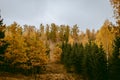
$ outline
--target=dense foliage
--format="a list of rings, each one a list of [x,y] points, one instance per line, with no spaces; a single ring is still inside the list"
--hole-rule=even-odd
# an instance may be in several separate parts
[[[120,78],[119,73],[120,75],[120,37],[116,37],[116,39],[114,41],[114,45],[113,46],[114,50],[113,51],[113,55],[110,60],[109,69],[110,74],[109,79],[110,80],[119,80]]]
[[[84,46],[81,44],[74,43],[73,45],[67,43],[63,43],[62,46],[62,51],[63,51],[61,55],[61,61],[66,67],[68,71],[72,71],[72,72],[76,71],[75,72],[83,74],[83,76],[89,79],[90,80],[107,80],[107,62],[106,55],[101,45],[100,49],[95,43],[90,42],[88,43]]]
[[[4,25],[3,22],[3,18],[2,20],[0,15],[0,72],[7,72],[16,73],[31,74],[42,73],[40,72],[45,71],[46,65],[51,63],[54,62],[59,63],[61,62],[65,67],[69,73],[75,73],[79,74],[83,76],[85,80],[120,80],[120,75],[119,77],[120,71],[120,0],[110,0],[113,6],[114,11],[117,25],[113,25],[109,20],[106,20],[102,27],[97,31],[93,30],[86,29],[86,31],[84,32],[80,30],[78,25],[73,25],[73,27],[72,27],[68,25],[57,25],[54,23],[45,25],[41,24],[38,30],[35,26],[27,25],[21,26],[17,24],[19,23],[14,22],[14,23],[8,26]]]

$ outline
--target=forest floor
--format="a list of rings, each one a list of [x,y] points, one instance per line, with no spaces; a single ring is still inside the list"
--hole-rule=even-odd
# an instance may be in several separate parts
[[[42,74],[38,74],[35,76],[36,75],[26,76],[19,74],[4,73],[0,73],[0,80],[83,80],[81,76],[74,73],[67,73],[66,70],[62,64],[58,63],[51,63],[46,66],[46,71]]]

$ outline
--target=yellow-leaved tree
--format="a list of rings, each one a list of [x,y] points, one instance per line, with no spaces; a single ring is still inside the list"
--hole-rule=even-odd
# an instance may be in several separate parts
[[[27,26],[27,24],[24,32],[24,36],[23,34],[25,41],[25,42],[27,46],[26,53],[29,59],[28,63],[32,65],[30,66],[40,66],[44,65],[48,63],[48,57],[46,53],[46,49],[45,45],[42,40],[40,40],[41,35],[40,37],[39,32],[37,32],[35,27],[33,26]]]
[[[22,27],[20,27],[15,21],[14,23],[7,27],[5,34],[5,40],[8,41],[9,45],[10,44],[7,49],[5,53],[5,58],[8,63],[12,65],[21,67],[25,67],[26,62],[27,64],[28,58],[26,51],[26,42],[25,44],[24,39],[22,35]]]
[[[24,29],[18,25],[18,24],[14,22],[13,24],[7,27],[5,34],[5,40],[10,44],[7,49],[5,53],[5,57],[6,61],[8,64],[18,68],[29,69],[34,68],[36,66],[42,67],[40,66],[47,64],[48,60],[48,57],[46,53],[46,48],[43,42],[43,41],[40,40],[40,37],[38,33],[35,28],[36,27],[30,26],[25,25],[25,28]]]
[[[103,47],[107,54],[107,56],[110,56],[112,52],[112,49],[114,37],[114,33],[112,33],[112,29],[111,24],[107,19],[99,31],[96,35],[96,39],[95,42],[96,42],[98,46],[103,45]]]

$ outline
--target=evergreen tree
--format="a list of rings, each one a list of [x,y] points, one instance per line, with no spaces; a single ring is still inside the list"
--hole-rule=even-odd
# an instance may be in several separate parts
[[[8,44],[7,43],[4,39],[5,35],[5,28],[6,28],[4,24],[3,26],[3,20],[0,15],[0,54],[2,54],[3,55],[6,49]]]
[[[88,78],[88,80],[107,80],[107,63],[105,53],[102,48],[103,47],[98,48],[98,47],[95,43],[91,43],[91,42],[85,46],[84,63],[83,61],[84,64],[83,65],[84,68],[83,69],[84,71],[83,72],[84,76]]]
[[[111,78],[108,80],[120,80],[120,75],[119,77],[120,71],[120,37],[116,37],[116,40],[115,38],[113,49],[114,47],[113,54],[113,55],[110,61],[109,70],[110,68],[110,74],[109,78]]]
[[[62,51],[61,60],[63,64],[64,64],[68,71],[69,72],[74,72],[81,73],[82,71],[82,64],[83,56],[84,48],[82,44],[80,44],[76,43],[72,45],[65,42],[65,43],[62,44]]]
[[[75,67],[75,71],[78,73],[82,73],[83,70],[82,67],[83,62],[82,64],[83,60],[84,50],[84,48],[82,44],[77,44],[76,42],[76,48],[75,46],[76,51],[75,49],[76,54],[75,52],[75,58],[74,63],[75,61],[74,65]]]
[[[70,66],[71,68],[72,62],[72,57],[73,59],[72,53],[72,49],[71,45],[65,42],[64,43],[63,41],[62,45],[61,49],[62,48],[61,61],[65,66],[69,71]]]
[[[67,25],[65,29],[65,32],[64,37],[66,42],[68,42],[69,37],[70,33],[70,27]]]
[[[7,41],[4,40],[5,34],[5,30],[6,28],[4,24],[3,26],[3,20],[0,15],[0,71],[2,71],[4,67],[3,65],[4,63],[4,54],[6,49],[8,45]]]
[[[3,20],[0,15],[0,39],[4,38],[5,34],[4,36],[4,32],[5,26],[3,24]]]

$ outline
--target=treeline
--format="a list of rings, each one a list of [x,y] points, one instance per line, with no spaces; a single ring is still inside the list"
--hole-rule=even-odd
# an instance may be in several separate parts
[[[58,63],[60,60],[65,66],[68,72],[75,72],[84,76],[86,80],[120,80],[120,75],[119,77],[120,71],[120,16],[120,6],[120,1],[118,0],[111,0],[111,2],[114,8],[117,25],[113,25],[109,20],[106,20],[102,27],[97,31],[93,30],[86,29],[86,32],[81,31],[79,27],[77,25],[73,25],[73,28],[68,25],[56,25],[55,23],[44,25],[42,23],[38,29],[33,26],[27,25],[22,26],[18,25],[15,21],[12,25],[7,26],[3,24],[3,18],[2,20],[0,16],[0,71],[3,72],[19,73],[28,74],[40,73],[45,70],[45,65],[48,64],[51,58],[50,54],[54,54],[53,56],[57,59]]]
[[[60,61],[60,57],[61,57],[61,61],[67,68],[68,72],[74,71],[77,73],[83,74],[86,77],[92,80],[95,79],[107,79],[109,75],[108,74],[107,72],[113,72],[112,68],[113,67],[117,67],[112,64],[119,65],[119,56],[118,60],[113,60],[115,47],[113,47],[114,41],[116,38],[116,34],[120,35],[119,34],[119,28],[114,26],[107,19],[99,31],[95,32],[94,30],[91,31],[87,28],[85,33],[79,30],[78,26],[76,24],[72,27],[67,26],[65,25],[61,25],[59,26],[53,23],[51,25],[47,25],[45,26],[41,24],[39,29],[37,29],[33,26],[24,25],[24,27],[22,27],[16,23],[15,22],[12,24],[8,26],[2,24],[2,20],[1,18],[0,33],[0,71],[5,71],[15,73],[15,72],[20,73],[26,74],[41,73],[44,69],[45,71],[45,65],[49,63],[50,59],[50,53],[56,54],[53,56],[56,57],[57,61]],[[119,52],[119,46],[117,45],[118,47],[117,52]],[[115,69],[118,71],[119,67]],[[112,71],[111,71],[107,69],[111,69]],[[115,59],[117,59],[118,58],[114,58]],[[116,61],[116,63],[113,62]],[[110,63],[109,64],[109,65],[106,64]]]
[[[118,77],[116,80],[119,79],[118,72],[119,70],[119,41],[116,37],[119,36],[119,27],[115,27],[112,23],[107,20],[105,22],[99,31],[95,32],[94,30],[90,31],[89,29],[86,29],[86,32],[81,32],[77,25],[75,25],[71,27],[65,25],[61,25],[59,26],[53,23],[51,25],[47,25],[45,26],[41,24],[39,29],[37,29],[33,26],[24,25],[24,27],[22,27],[16,23],[15,22],[12,24],[8,26],[2,24],[2,20],[1,18],[0,29],[0,71],[5,71],[15,73],[32,74],[36,73],[40,73],[45,70],[45,65],[49,63],[50,59],[50,53],[51,53],[55,54],[53,55],[59,62],[61,58],[61,62],[67,67],[68,72],[72,72],[72,71],[82,75],[91,80],[108,79],[108,77],[113,77],[114,80],[115,78],[114,76]],[[117,45],[115,41],[113,40],[117,39]],[[114,46],[112,45],[115,44]]]

